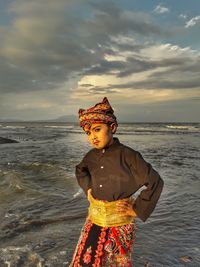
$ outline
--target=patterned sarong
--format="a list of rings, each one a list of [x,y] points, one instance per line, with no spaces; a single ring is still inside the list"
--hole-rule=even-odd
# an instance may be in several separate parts
[[[137,228],[135,222],[135,220],[129,224],[120,226],[110,227],[102,227],[92,223],[88,217],[81,231],[81,234],[76,247],[70,267],[131,267],[131,258],[132,246],[135,241],[135,233]]]

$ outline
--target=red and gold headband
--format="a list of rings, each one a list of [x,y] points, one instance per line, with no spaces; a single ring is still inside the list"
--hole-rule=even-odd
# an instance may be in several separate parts
[[[87,129],[85,128],[90,128],[91,124],[96,123],[115,123],[117,127],[118,126],[116,116],[115,118],[114,112],[107,98],[108,97],[104,97],[102,101],[102,102],[95,104],[96,105],[92,107],[85,110],[86,109],[79,109],[79,115],[80,127],[81,127],[85,130]]]

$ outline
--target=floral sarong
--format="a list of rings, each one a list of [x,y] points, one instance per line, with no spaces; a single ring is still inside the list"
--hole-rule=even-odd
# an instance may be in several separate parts
[[[104,227],[98,226],[91,222],[88,217],[81,231],[81,234],[76,247],[70,267],[131,267],[131,259],[132,245],[134,244],[136,235],[135,234],[137,228],[134,220],[129,224],[120,226],[110,227]]]

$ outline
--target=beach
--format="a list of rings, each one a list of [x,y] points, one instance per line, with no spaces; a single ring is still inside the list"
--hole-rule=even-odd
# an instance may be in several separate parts
[[[0,136],[4,141],[0,142],[0,267],[10,267],[25,266],[68,267],[87,214],[88,202],[84,194],[78,185],[75,175],[75,167],[91,147],[87,140],[87,136],[83,133],[78,124],[73,123],[33,122],[1,122],[0,127]],[[165,183],[161,197],[154,211],[148,220],[144,223],[137,217],[136,222],[137,226],[136,239],[133,249],[132,261],[134,267],[163,267],[168,266],[173,267],[184,266],[195,267],[200,266],[200,248],[199,244],[200,228],[200,200],[199,196],[200,180],[200,168],[199,164],[200,154],[200,123],[124,123],[119,126],[114,136],[118,137],[120,142],[133,148],[141,153],[146,161],[150,162],[155,169],[159,172]],[[6,142],[6,138],[17,142]]]

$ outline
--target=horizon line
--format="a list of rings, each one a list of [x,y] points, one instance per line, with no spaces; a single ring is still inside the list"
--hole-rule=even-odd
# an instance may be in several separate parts
[[[37,122],[50,123],[72,123],[79,124],[79,122],[77,121],[56,121],[49,119],[51,120],[12,120],[12,119],[7,121],[5,120],[1,121],[1,119],[0,118],[0,123],[25,123],[32,122],[39,123]],[[119,121],[117,122],[122,124],[135,123],[200,123],[200,120],[199,122],[195,121]]]

